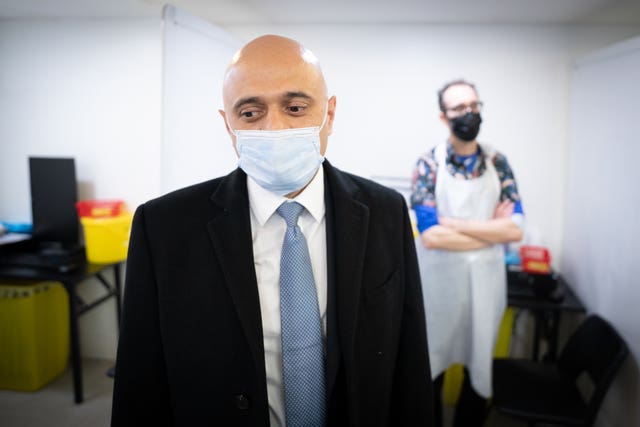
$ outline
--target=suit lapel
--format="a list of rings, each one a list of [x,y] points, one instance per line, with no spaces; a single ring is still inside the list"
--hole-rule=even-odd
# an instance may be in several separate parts
[[[330,300],[329,298],[328,352],[327,375],[329,393],[334,385],[341,355],[347,372],[352,372],[354,337],[360,297],[365,252],[369,223],[369,208],[358,200],[358,188],[354,183],[325,161],[325,198],[327,206],[327,225],[329,280]]]
[[[246,182],[246,175],[238,168],[225,178],[211,197],[212,202],[216,205],[216,215],[207,225],[210,239],[224,275],[224,281],[236,309],[247,341],[256,365],[257,372],[264,374],[264,352],[261,316],[253,256],[249,206]]]

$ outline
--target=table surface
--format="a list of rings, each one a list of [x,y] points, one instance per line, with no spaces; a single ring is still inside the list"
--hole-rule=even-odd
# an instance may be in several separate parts
[[[86,278],[94,275],[98,272],[121,262],[116,262],[108,264],[95,264],[87,263],[77,269],[66,273],[62,273],[54,269],[17,266],[0,266],[0,279],[4,281],[12,279],[12,283],[19,284],[31,282],[35,280],[39,280],[54,281],[66,283],[70,282],[75,283],[82,281]]]
[[[507,279],[508,305],[513,307],[557,311],[572,311],[581,312],[585,311],[585,307],[561,274],[553,272],[556,284],[555,288],[551,291],[547,292],[541,288],[535,287],[542,284],[537,282],[542,276],[515,270],[507,270]]]

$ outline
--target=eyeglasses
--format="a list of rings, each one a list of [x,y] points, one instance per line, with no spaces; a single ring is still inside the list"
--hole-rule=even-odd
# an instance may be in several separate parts
[[[465,114],[469,111],[473,113],[480,113],[483,107],[483,103],[479,101],[478,102],[474,102],[467,104],[460,104],[455,106],[451,108],[446,108],[445,111],[450,112],[448,111],[454,112],[455,116],[459,116]]]

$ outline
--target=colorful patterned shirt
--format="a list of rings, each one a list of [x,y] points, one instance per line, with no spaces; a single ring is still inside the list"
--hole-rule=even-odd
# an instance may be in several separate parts
[[[432,226],[438,224],[435,190],[438,168],[438,164],[435,159],[435,147],[418,159],[412,175],[412,185],[411,204],[416,214],[418,229],[421,233]],[[457,179],[473,179],[482,175],[486,169],[486,156],[479,144],[477,153],[467,156],[461,156],[456,154],[451,144],[447,144],[447,156],[446,163],[447,171]],[[501,185],[500,201],[509,199],[515,203],[514,214],[523,215],[522,205],[514,176],[505,156],[497,151],[491,160],[497,172]]]

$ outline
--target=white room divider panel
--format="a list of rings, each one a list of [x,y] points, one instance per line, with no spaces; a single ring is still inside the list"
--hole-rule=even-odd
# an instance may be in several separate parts
[[[162,188],[163,193],[227,173],[236,166],[236,157],[218,110],[222,107],[221,89],[224,71],[234,53],[240,46],[240,42],[222,29],[171,5],[166,5],[163,11],[163,111]]]
[[[565,227],[563,272],[590,311],[599,313],[609,320],[625,338],[636,361],[640,358],[640,263],[640,222],[636,217],[640,208],[640,164],[640,144],[638,106],[640,98],[640,36],[589,55],[576,65],[572,89],[567,204]],[[621,373],[618,387],[612,388],[611,408],[607,416],[610,425],[623,426],[640,425],[640,411],[637,404],[640,388],[636,364],[630,363],[626,373]]]

